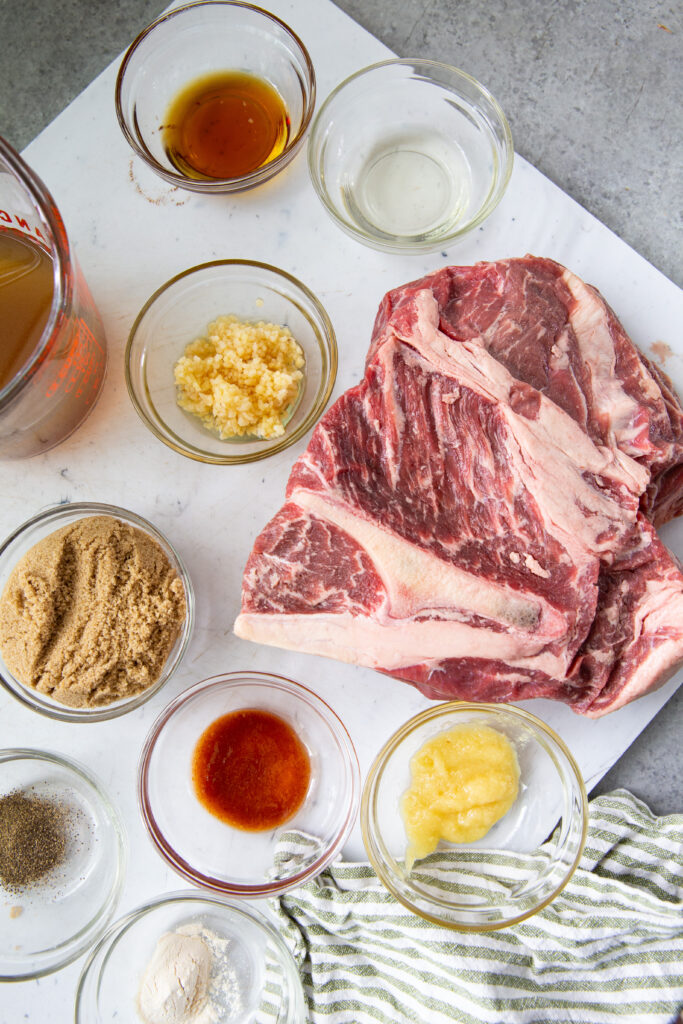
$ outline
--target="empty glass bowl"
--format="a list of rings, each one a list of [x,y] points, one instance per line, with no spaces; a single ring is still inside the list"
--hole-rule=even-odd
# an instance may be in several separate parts
[[[366,779],[361,806],[361,826],[367,853],[383,885],[411,911],[438,924],[465,931],[487,931],[512,925],[539,911],[562,891],[578,864],[585,843],[588,815],[585,788],[578,766],[560,737],[539,718],[515,706],[450,702],[432,707],[412,718],[392,736],[376,757]],[[520,769],[519,792],[514,804],[483,838],[475,842],[452,844],[441,841],[436,852],[416,862],[408,873],[405,868],[407,840],[400,808],[401,797],[410,784],[410,760],[426,741],[458,724],[485,725],[507,736],[515,749]]]
[[[119,507],[101,503],[75,502],[48,508],[25,522],[0,544],[0,593],[1,595],[15,566],[30,549],[59,529],[93,516],[108,516],[120,520],[148,534],[160,546],[183,585],[186,608],[186,615],[164,665],[156,681],[136,695],[115,700],[108,704],[78,707],[62,703],[32,687],[21,682],[8,667],[0,650],[0,682],[15,698],[31,709],[51,718],[69,722],[96,722],[111,719],[134,710],[151,698],[169,679],[180,663],[190,641],[194,619],[194,593],[189,575],[179,555],[167,539],[148,521],[132,512]]]
[[[322,699],[302,685],[282,677],[256,672],[236,672],[216,676],[194,685],[172,702],[156,720],[144,745],[139,768],[139,798],[143,819],[160,854],[186,880],[230,896],[259,897],[276,895],[300,884],[322,871],[341,850],[355,821],[359,795],[359,767],[353,744],[341,721]],[[199,737],[215,720],[231,712],[257,708],[284,718],[307,750],[312,774],[304,801],[291,819],[267,831],[248,831],[232,826],[210,813],[197,798],[192,780],[193,756]],[[305,834],[306,840],[297,850],[283,844],[292,829]]]
[[[243,260],[219,260],[193,267],[175,276],[154,293],[138,315],[130,333],[125,358],[125,373],[129,394],[139,415],[156,437],[181,454],[201,462],[226,465],[256,461],[287,448],[301,438],[319,419],[332,393],[337,371],[337,346],[333,327],[322,305],[309,289],[289,274],[267,264]],[[248,436],[221,439],[218,433],[205,427],[200,419],[177,405],[173,367],[191,341],[206,334],[207,325],[219,316],[233,314],[243,321],[264,321],[288,327],[304,353],[305,363],[300,390],[281,436],[270,439]]]
[[[483,223],[504,195],[512,169],[514,154],[509,126],[500,106],[486,88],[464,72],[439,62],[419,59],[395,59],[369,66],[346,79],[328,96],[314,119],[308,145],[308,162],[311,179],[318,196],[336,223],[353,238],[374,248],[391,252],[427,252],[442,248]]]
[[[124,879],[126,846],[124,830],[119,815],[97,781],[80,765],[54,753],[27,749],[0,750],[0,798],[17,791],[27,798],[53,802],[64,811],[66,818],[66,845],[63,858],[43,877],[29,885],[14,887],[0,883],[0,981],[23,980],[40,977],[63,967],[77,958],[96,941],[104,930],[116,907]]]
[[[77,990],[75,1024],[116,1024],[138,1020],[136,1001],[142,977],[162,935],[184,928],[208,930],[218,941],[219,955],[214,954],[209,982],[208,1003],[196,1019],[236,1024],[267,1020],[273,1024],[298,1024],[305,1019],[305,1003],[301,984],[293,958],[276,929],[263,915],[249,906],[232,904],[212,894],[195,892],[173,892],[149,901],[117,921],[91,953],[83,969]]]
[[[222,0],[203,0],[165,12],[140,34],[125,54],[116,82],[116,111],[122,131],[135,152],[150,168],[171,185],[202,193],[246,191],[273,177],[289,163],[301,147],[315,105],[315,75],[309,55],[303,44],[284,22],[266,11],[249,4]],[[287,114],[288,134],[284,148],[277,156],[253,170],[236,177],[218,178],[196,177],[178,167],[168,155],[163,128],[171,105],[178,95],[192,82],[218,72],[243,71],[270,84],[281,97]]]

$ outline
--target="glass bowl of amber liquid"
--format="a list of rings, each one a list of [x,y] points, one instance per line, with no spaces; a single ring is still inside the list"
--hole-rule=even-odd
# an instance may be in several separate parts
[[[462,931],[483,932],[510,926],[530,917],[560,895],[578,865],[585,843],[588,814],[585,787],[576,762],[560,736],[538,717],[517,706],[450,702],[431,707],[406,722],[380,750],[367,776],[361,801],[361,829],[368,856],[381,882],[407,909],[437,924]],[[450,731],[483,727],[494,732],[511,746],[519,769],[517,793],[510,807],[482,837],[473,841],[439,842],[434,851],[410,864],[404,795],[414,785],[416,756]],[[478,794],[482,802],[492,799],[481,772],[473,774],[470,792]],[[446,786],[438,798],[459,807],[459,793],[448,793]],[[441,755],[431,755],[437,763]]]
[[[340,852],[355,822],[360,792],[358,760],[348,732],[334,711],[317,695],[299,683],[276,675],[247,671],[222,674],[197,683],[169,704],[152,726],[142,750],[138,779],[138,795],[143,820],[159,853],[180,876],[191,883],[232,897],[257,898],[280,894],[319,874]]]
[[[280,172],[299,151],[311,119],[315,102],[315,73],[305,45],[287,25],[272,14],[249,4],[219,0],[203,0],[168,11],[153,22],[134,40],[125,55],[116,82],[116,112],[123,134],[137,155],[168,184],[198,192],[240,192],[258,186]]]

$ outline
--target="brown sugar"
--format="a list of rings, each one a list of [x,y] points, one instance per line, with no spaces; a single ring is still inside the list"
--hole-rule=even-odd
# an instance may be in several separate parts
[[[0,599],[0,650],[9,670],[24,684],[71,707],[96,707],[139,694],[157,681],[187,615],[183,583],[159,544],[143,531],[111,516],[93,516],[79,520],[52,533],[30,549],[14,567]]]

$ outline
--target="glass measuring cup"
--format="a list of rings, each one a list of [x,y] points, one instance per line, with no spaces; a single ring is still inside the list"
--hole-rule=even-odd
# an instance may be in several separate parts
[[[50,449],[71,434],[91,411],[101,390],[106,366],[106,344],[101,320],[69,244],[62,218],[48,189],[12,148],[0,137],[0,253],[8,257],[0,262],[0,344],[8,345],[9,305],[35,329],[22,335],[23,343],[16,342],[15,356],[0,375],[0,459],[25,458]],[[10,290],[20,278],[25,286],[28,275],[42,263],[48,276],[47,291],[43,290],[45,313],[32,309],[32,292],[14,293]],[[52,274],[52,296],[49,291],[50,267]],[[41,314],[46,317],[41,329]]]

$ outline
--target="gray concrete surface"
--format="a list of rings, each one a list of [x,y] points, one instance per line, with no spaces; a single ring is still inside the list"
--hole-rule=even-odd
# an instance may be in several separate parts
[[[455,64],[486,83],[508,114],[517,150],[675,282],[683,283],[680,251],[683,186],[683,145],[681,130],[683,8],[680,4],[642,0],[429,0],[338,0],[338,5],[400,55],[429,57]],[[28,144],[133,38],[166,4],[153,0],[0,0],[0,132],[19,150]],[[683,783],[680,754],[683,699],[682,687],[595,790],[626,786],[659,813],[683,812]]]

